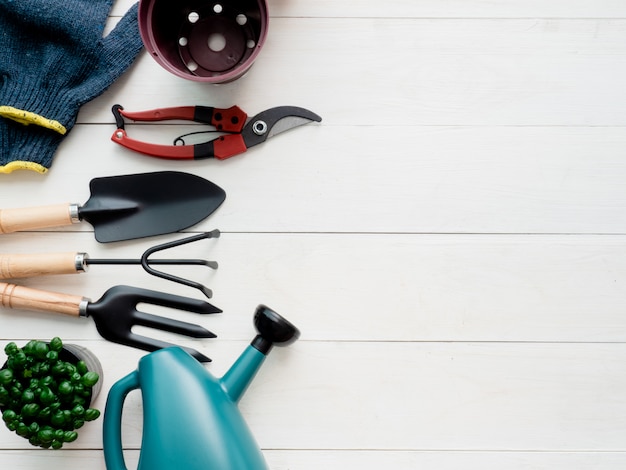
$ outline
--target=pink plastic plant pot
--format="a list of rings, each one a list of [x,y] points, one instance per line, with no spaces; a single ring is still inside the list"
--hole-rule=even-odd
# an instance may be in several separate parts
[[[224,83],[232,81],[244,75],[254,63],[265,41],[267,34],[269,17],[266,0],[141,0],[139,7],[139,20],[140,32],[144,45],[153,58],[164,68],[177,76],[196,81],[215,83]]]

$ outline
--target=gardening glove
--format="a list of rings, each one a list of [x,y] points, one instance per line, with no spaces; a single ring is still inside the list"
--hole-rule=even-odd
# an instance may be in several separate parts
[[[52,161],[54,151],[59,145],[64,137],[63,135],[47,128],[35,125],[26,126],[11,119],[0,117],[0,173],[9,173],[15,170],[32,170],[42,173],[46,172]]]
[[[11,126],[1,137],[9,141],[2,143],[0,158],[0,172],[8,173],[16,169],[29,169],[44,173],[50,168],[55,151],[62,139],[73,127],[80,107],[101,94],[131,65],[143,46],[138,27],[137,3],[130,9],[108,36],[102,37],[105,24],[114,0],[0,0],[0,116],[21,123],[22,129]]]

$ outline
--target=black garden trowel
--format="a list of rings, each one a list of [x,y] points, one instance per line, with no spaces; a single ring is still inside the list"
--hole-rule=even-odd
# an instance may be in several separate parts
[[[0,210],[0,234],[28,230],[71,225],[84,220],[93,225],[96,240],[100,242],[110,242],[140,238],[176,232],[197,224],[215,211],[225,199],[225,191],[210,181],[189,173],[170,171],[157,172],[95,178],[90,181],[91,196],[84,205],[72,204],[61,204],[37,207],[4,209]]]

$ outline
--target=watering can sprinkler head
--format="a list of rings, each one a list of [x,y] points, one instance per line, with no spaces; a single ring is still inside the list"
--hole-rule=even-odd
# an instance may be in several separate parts
[[[254,324],[258,334],[250,344],[266,356],[274,345],[281,346],[286,346],[296,341],[300,335],[300,331],[292,324],[280,315],[265,305],[259,305],[255,311],[254,320]]]

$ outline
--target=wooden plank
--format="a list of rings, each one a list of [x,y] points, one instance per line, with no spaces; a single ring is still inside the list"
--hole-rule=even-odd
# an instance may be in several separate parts
[[[592,19],[587,21],[550,19],[489,20],[379,19],[278,18],[272,22],[273,29],[262,52],[248,74],[235,82],[218,86],[181,79],[166,71],[144,53],[127,75],[104,96],[82,108],[79,122],[114,123],[109,107],[116,102],[131,110],[188,104],[231,105],[236,103],[252,114],[273,106],[289,104],[311,108],[325,118],[324,125],[388,125],[401,127],[410,125],[551,126],[624,126],[626,119],[619,110],[626,106],[623,85],[626,69],[625,20]]]
[[[518,452],[493,453],[487,452],[436,452],[394,451],[303,451],[265,450],[264,454],[269,465],[273,470],[287,470],[295,468],[303,470],[354,468],[375,470],[384,467],[399,470],[413,470],[417,468],[432,470],[454,470],[460,468],[475,470],[503,466],[511,470],[534,470],[538,468],[549,468],[555,470],[569,470],[573,468],[581,470],[594,470],[600,467],[604,470],[621,470],[626,462],[624,453],[612,452],[578,452],[574,453],[554,452],[545,453],[539,452],[522,453]],[[30,470],[44,466],[49,469],[80,470],[87,468],[94,470],[105,470],[104,460],[100,450],[63,450],[52,452],[0,451],[0,458],[7,467],[17,470]],[[139,458],[139,450],[125,451],[126,464],[130,468],[136,468]]]
[[[626,140],[625,128],[449,127],[444,128],[305,126],[284,134],[227,161],[174,162],[156,159],[137,154],[110,142],[111,127],[82,126],[65,141],[43,185],[41,176],[24,172],[11,175],[1,187],[3,207],[23,207],[55,202],[84,202],[89,198],[88,180],[102,176],[160,170],[186,171],[200,175],[223,187],[227,194],[226,201],[213,215],[193,229],[245,232],[524,233],[551,233],[626,234],[626,192],[622,176],[626,170],[626,162],[621,156]],[[162,142],[188,131],[190,127],[182,126],[175,129],[135,126],[128,132],[141,140]],[[84,223],[66,230],[91,230],[91,225]]]
[[[248,234],[224,233],[219,240],[202,241],[162,256],[197,257],[200,252],[220,265],[217,271],[197,267],[167,270],[175,274],[201,282],[214,290],[210,302],[224,310],[224,314],[203,318],[188,313],[151,308],[151,312],[199,323],[226,339],[246,339],[254,333],[251,319],[255,306],[264,302],[295,321],[307,340],[438,341],[515,341],[626,342],[626,295],[622,285],[626,282],[626,238],[622,236],[454,236],[290,234]],[[110,286],[126,284],[203,299],[201,292],[147,274],[139,267],[94,266],[85,274],[50,276],[15,281],[21,285],[99,299]],[[57,334],[75,339],[99,337],[91,320],[68,318],[59,315],[2,309],[0,313],[1,337],[29,339]],[[3,248],[16,253],[39,247],[82,250],[94,257],[137,257],[151,244],[148,240],[114,248],[97,244],[86,234],[30,234],[22,238],[6,238]],[[164,335],[171,341],[181,341],[178,335]],[[208,341],[205,346],[209,352],[214,341]]]
[[[467,451],[591,451],[624,452],[625,423],[614,417],[624,415],[626,409],[624,364],[626,353],[625,344],[427,343],[399,342],[322,342],[302,340],[285,349],[275,348],[240,403],[241,411],[263,449],[341,449]],[[101,359],[105,372],[104,389],[131,371],[139,354],[101,341],[84,343]],[[139,392],[131,392],[126,399],[122,424],[125,447],[138,449],[140,444],[142,406]],[[248,343],[222,340],[211,347],[213,361],[207,368],[220,377]],[[72,448],[96,449],[101,446],[101,426],[89,422]],[[0,449],[27,449],[29,443],[7,432],[0,434]],[[106,396],[99,396],[95,405],[103,408]]]
[[[553,0],[549,2],[538,0],[501,0],[497,2],[487,2],[483,0],[451,0],[444,2],[436,0],[393,0],[385,2],[366,2],[355,0],[337,2],[330,0],[320,0],[313,2],[302,0],[268,0],[267,5],[272,18],[285,17],[296,18],[304,16],[327,18],[342,17],[423,17],[458,18],[522,18],[551,17],[573,18],[622,17],[626,16],[626,6],[618,0]],[[121,15],[132,5],[133,0],[120,0],[114,4],[112,14]]]

